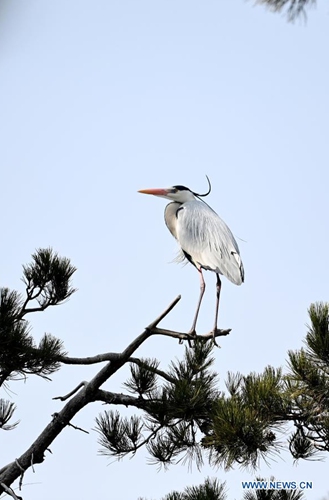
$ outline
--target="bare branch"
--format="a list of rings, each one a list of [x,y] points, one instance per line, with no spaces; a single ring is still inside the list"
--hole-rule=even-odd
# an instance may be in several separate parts
[[[225,329],[223,330],[217,329],[215,333],[211,332],[207,334],[201,335],[191,335],[187,333],[169,330],[155,327],[151,330],[152,334],[156,335],[160,335],[169,336],[181,340],[185,340],[189,341],[197,339],[206,341],[211,340],[217,337],[229,335],[232,329]]]
[[[181,299],[181,295],[178,295],[172,302],[165,310],[161,315],[148,325],[147,329],[152,330],[158,325],[158,323],[167,316],[180,300]]]
[[[94,401],[101,401],[108,404],[118,405],[131,406],[141,409],[146,409],[149,404],[149,401],[144,399],[131,396],[123,394],[114,393],[106,391],[99,389],[95,394]]]
[[[62,364],[79,365],[87,365],[99,363],[109,361],[117,361],[120,355],[121,354],[108,352],[109,353],[98,354],[98,355],[81,358],[65,356],[62,356],[58,357],[58,361],[64,363]]]
[[[112,361],[114,362],[121,361],[123,357],[126,357],[129,351],[133,352],[150,336],[154,333],[155,334],[159,333],[153,330],[156,326],[164,317],[168,315],[170,311],[174,308],[181,298],[180,294],[164,311],[163,313],[146,327],[144,332],[140,335],[126,348],[124,352],[120,354],[111,352],[95,355],[95,356],[80,358],[65,356],[59,356],[57,361],[67,364],[74,364],[85,365],[94,364],[107,361]],[[180,338],[178,336],[172,335],[176,338]]]
[[[60,396],[52,398],[54,400],[59,400],[64,401],[68,399],[74,394],[82,387],[86,386],[88,382],[86,381],[82,381],[78,386],[71,391],[71,392],[64,396]]]
[[[162,314],[147,326],[144,332],[140,335],[122,352],[121,357],[126,358],[130,357],[137,348],[148,338],[153,334],[157,324],[169,314],[173,308],[174,308],[181,298],[180,294],[164,311]]]
[[[52,305],[54,304],[46,303],[45,304],[39,307],[29,308],[25,308],[21,313],[19,316],[19,319],[21,319],[27,314],[37,312],[41,312],[48,308],[51,304]]]
[[[170,312],[180,299],[180,295],[168,306],[162,314],[147,327],[143,333],[136,337],[134,341],[130,343],[124,351],[116,356],[110,361],[80,390],[76,389],[74,392],[78,391],[65,405],[62,410],[54,415],[52,420],[45,428],[32,444],[18,459],[19,467],[16,462],[12,462],[0,470],[0,494],[22,475],[22,471],[26,471],[32,464],[41,463],[45,460],[45,452],[56,438],[63,430],[67,426],[71,425],[72,418],[84,407],[97,399],[97,393],[100,397],[99,388],[105,382],[125,364],[142,343],[146,340],[153,334],[157,334],[160,332],[152,331],[161,320]],[[113,396],[112,394],[112,405],[113,403]]]
[[[217,337],[228,335],[231,331],[231,329],[217,329],[214,335],[212,331],[204,335],[198,335],[192,336],[188,333],[159,328],[157,326],[162,319],[168,315],[171,310],[175,307],[181,298],[180,294],[157,318],[146,327],[144,332],[133,341],[122,354],[118,353],[110,352],[82,358],[63,356],[58,356],[58,361],[65,364],[80,365],[86,365],[109,361],[116,362],[127,356],[127,354],[130,350],[135,351],[150,335],[163,335],[182,340],[190,341],[196,339],[200,339],[205,341],[212,340]],[[150,370],[166,379],[170,382],[172,382],[165,373],[160,370],[150,369]],[[142,363],[140,360],[136,361],[137,357],[133,359],[128,359],[126,360],[137,364]],[[53,398],[57,400],[61,398]]]

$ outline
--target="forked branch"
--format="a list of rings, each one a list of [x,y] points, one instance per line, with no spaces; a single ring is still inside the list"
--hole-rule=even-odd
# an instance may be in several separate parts
[[[153,335],[161,335],[171,337],[181,341],[201,340],[208,341],[221,336],[226,336],[230,334],[231,329],[217,329],[216,333],[210,332],[203,335],[196,335],[192,336],[188,333],[172,330],[160,328],[157,325],[167,316],[180,300],[182,296],[178,295],[160,315],[145,328],[144,332],[140,335],[121,353],[117,353],[111,352],[99,354],[94,356],[82,357],[59,356],[58,361],[64,364],[81,365],[85,365],[96,364],[102,362],[111,361],[115,362],[126,356],[130,350],[135,350],[149,337]],[[141,363],[141,361],[136,358],[134,358],[129,361],[136,363]],[[164,372],[158,371],[159,376],[164,376]]]
[[[159,316],[146,327],[143,333],[138,336],[120,353],[109,353],[87,358],[72,358],[64,356],[59,356],[58,361],[68,364],[90,364],[108,361],[89,382],[83,382],[65,396],[57,399],[65,400],[73,396],[60,411],[54,414],[51,421],[26,451],[17,459],[0,469],[0,493],[12,491],[9,486],[34,464],[41,463],[45,460],[45,453],[56,438],[67,426],[77,427],[70,423],[74,416],[85,406],[97,400],[109,403],[129,405],[142,408],[144,403],[140,400],[123,395],[103,391],[99,388],[127,362],[139,364],[143,362],[132,357],[136,350],[152,335],[164,335],[183,340],[189,340],[190,336],[184,333],[161,329],[157,325],[164,319],[180,300],[180,295]],[[171,382],[171,377],[155,367],[153,372]],[[212,335],[194,337],[210,340]],[[218,333],[218,335],[227,335],[229,330]]]

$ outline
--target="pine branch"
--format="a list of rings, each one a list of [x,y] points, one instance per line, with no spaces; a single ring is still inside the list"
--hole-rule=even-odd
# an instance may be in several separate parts
[[[286,9],[286,14],[289,21],[295,21],[298,17],[302,15],[306,18],[306,13],[305,8],[309,6],[316,5],[316,0],[256,0],[256,3],[265,5],[274,12],[281,12]]]
[[[113,352],[108,352],[86,357],[72,357],[65,355],[58,356],[57,361],[64,364],[71,365],[89,365],[109,361],[118,361],[120,354]],[[184,340],[188,341],[193,340],[209,341],[213,340],[213,333],[211,332],[205,335],[196,335],[192,337],[187,333],[179,332],[172,330],[162,329],[155,327],[151,329],[147,326],[144,332],[143,335],[148,331],[149,336],[154,335],[162,335],[171,337],[180,340]],[[227,329],[225,330],[217,330],[215,337],[230,335],[231,329]],[[172,381],[165,372],[158,370],[153,373],[155,373],[169,381]],[[137,364],[141,366],[142,362],[136,358],[132,358],[127,361]]]
[[[116,359],[109,362],[74,396],[65,405],[62,410],[54,415],[52,420],[45,428],[28,449],[16,460],[4,467],[0,471],[0,483],[4,485],[0,487],[0,494],[4,491],[4,487],[8,487],[34,464],[43,462],[45,458],[45,453],[55,439],[67,426],[71,425],[71,420],[83,407],[96,400],[97,396],[106,396],[98,392],[102,384],[106,381],[123,366],[140,346],[152,335],[151,328],[153,328],[170,312],[180,299],[179,296],[166,308],[164,312],[149,325],[142,334],[137,337],[128,345],[124,351],[117,355]]]
[[[38,249],[32,256],[32,262],[23,267],[23,280],[26,286],[26,298],[17,319],[22,319],[26,314],[43,311],[49,307],[60,304],[71,296],[76,291],[71,285],[71,279],[77,268],[71,265],[70,260],[64,257],[59,257],[57,253],[50,248]],[[29,303],[36,301],[39,307],[26,307]]]
[[[7,401],[3,399],[0,399],[0,429],[7,430],[12,430],[18,425],[19,421],[17,421],[11,424],[8,423],[9,421],[12,417],[16,408],[15,404],[13,402]]]
[[[199,340],[204,341],[208,341],[221,336],[225,336],[230,335],[231,329],[217,329],[215,333],[209,332],[208,334],[200,335],[197,334],[192,336],[190,334],[161,328],[153,327],[151,331],[153,335],[159,335],[168,336],[183,341],[183,340],[190,341]]]
[[[148,444],[157,434],[161,430],[162,426],[161,424],[151,430],[146,438],[142,435],[142,431],[145,430],[145,426],[138,417],[125,418],[121,418],[119,411],[106,411],[97,418],[96,419],[96,430],[100,435],[99,442],[102,447],[100,454],[108,456],[114,456],[121,458],[130,453],[134,454],[142,447]]]
[[[95,364],[108,361],[117,361],[120,355],[117,353],[108,352],[108,353],[99,354],[94,356],[82,357],[72,357],[64,355],[57,357],[58,362],[65,364],[72,365],[88,365]]]
[[[140,409],[146,410],[150,405],[149,401],[141,398],[137,398],[129,395],[115,393],[99,389],[95,393],[94,397],[94,401],[101,401],[108,404],[118,405],[122,405],[126,407],[134,407]]]
[[[123,355],[126,359],[127,353],[135,351],[147,338],[153,335],[161,335],[170,337],[182,341],[182,340],[191,341],[211,341],[214,337],[225,336],[231,332],[231,329],[217,330],[214,336],[213,332],[203,335],[196,335],[192,336],[188,333],[159,328],[157,326],[162,319],[164,319],[177,304],[180,300],[182,296],[178,295],[173,301],[164,311],[164,312],[147,326],[142,334],[137,337],[126,349],[122,354],[114,353],[110,352],[82,358],[64,356],[58,356],[57,360],[63,364],[84,365],[94,364],[106,361],[110,361],[117,362]],[[163,372],[159,371],[158,374],[169,381],[168,376]],[[135,358],[131,361],[137,364]]]
[[[161,377],[165,380],[171,383],[176,383],[176,378],[172,377],[165,372],[154,367],[148,365],[142,360],[138,358],[136,358],[130,357],[128,361],[137,365],[140,367],[146,367],[148,370]]]
[[[25,301],[17,291],[11,291],[7,288],[0,288],[0,386],[7,380],[13,379],[18,376],[25,376],[29,373],[44,377],[57,370],[60,365],[56,358],[66,354],[63,350],[62,342],[49,334],[45,334],[37,346],[30,332],[30,325],[23,317],[29,313],[43,311],[50,306],[57,305],[68,299],[75,291],[71,284],[71,279],[76,269],[71,264],[69,259],[60,257],[51,249],[38,249],[32,256],[32,262],[23,268],[23,281],[26,286],[26,296]]]
[[[74,389],[67,394],[63,396],[59,396],[51,398],[54,400],[57,400],[64,401],[68,399],[77,392],[82,388],[80,387],[84,387],[86,386],[88,382],[87,381],[83,381],[77,385]]]

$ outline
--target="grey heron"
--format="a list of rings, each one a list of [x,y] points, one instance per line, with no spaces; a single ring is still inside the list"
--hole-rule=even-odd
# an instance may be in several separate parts
[[[221,280],[219,275],[223,275],[234,284],[241,285],[244,281],[244,270],[238,245],[230,229],[211,207],[206,204],[201,198],[207,196],[211,190],[211,185],[207,176],[209,188],[207,193],[199,194],[182,185],[177,185],[163,189],[141,189],[140,193],[153,195],[172,200],[165,208],[165,222],[169,230],[180,245],[183,255],[199,272],[200,280],[200,294],[191,329],[188,333],[192,336],[196,336],[196,326],[201,303],[205,290],[205,283],[202,270],[209,270],[216,273],[216,305],[214,326],[212,331],[214,338],[217,331],[217,325],[221,286]]]

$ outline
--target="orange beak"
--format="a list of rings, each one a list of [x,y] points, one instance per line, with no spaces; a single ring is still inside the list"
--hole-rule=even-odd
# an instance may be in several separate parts
[[[169,189],[154,188],[152,189],[143,189],[138,191],[139,193],[152,195],[159,196],[166,196],[172,191]]]

